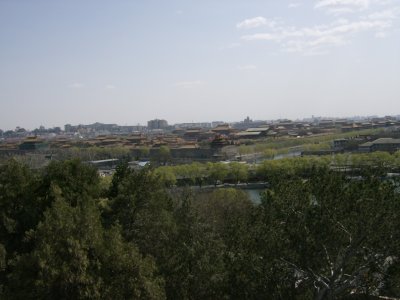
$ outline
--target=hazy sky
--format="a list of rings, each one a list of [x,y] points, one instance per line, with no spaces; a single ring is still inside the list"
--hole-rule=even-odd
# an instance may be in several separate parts
[[[20,126],[32,129],[41,125],[48,127],[82,123],[102,122],[124,124],[144,124],[151,118],[164,118],[171,123],[221,120],[228,121],[241,120],[248,116],[254,119],[299,118],[312,116],[395,115],[400,113],[400,0],[301,0],[294,2],[279,0],[89,0],[0,0],[0,128],[11,129]]]

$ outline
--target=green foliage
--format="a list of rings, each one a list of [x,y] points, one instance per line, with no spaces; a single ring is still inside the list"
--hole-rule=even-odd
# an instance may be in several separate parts
[[[6,267],[6,253],[7,255],[5,247],[1,244],[0,245],[0,271],[4,271]]]
[[[42,201],[36,198],[37,189],[39,184],[38,178],[25,166],[14,160],[10,160],[4,165],[0,167],[0,243],[5,247],[6,251],[11,257],[18,251],[22,251],[20,242],[23,238],[26,231],[31,229],[38,223],[41,216],[41,212],[44,206]]]
[[[170,187],[176,184],[177,181],[176,176],[172,168],[172,167],[165,166],[163,167],[157,168],[155,171],[155,173],[164,184],[166,187]]]
[[[113,222],[121,225],[124,237],[129,241],[135,241],[138,245],[142,253],[155,255],[158,250],[163,251],[164,244],[168,239],[168,234],[174,230],[174,222],[172,218],[172,201],[165,191],[157,175],[147,169],[140,170],[139,172],[127,169],[123,176],[118,179],[119,181],[117,192],[115,195],[110,193],[111,197],[111,215],[107,217]]]
[[[100,177],[99,180],[99,188],[101,197],[106,197],[108,196],[108,192],[110,189],[112,181],[112,177],[110,176],[106,176],[104,177]]]
[[[194,162],[189,167],[189,169],[191,180],[198,184],[201,187],[207,175],[206,165],[200,163]]]
[[[207,167],[209,174],[210,179],[214,182],[215,186],[218,182],[222,183],[225,179],[227,176],[229,171],[227,165],[226,165],[222,163],[209,163],[208,162]]]
[[[205,164],[195,162],[191,164],[163,167],[159,167],[155,172],[161,176],[161,180],[165,182],[168,187],[178,182],[182,185],[193,185],[197,184],[200,186],[202,185],[207,176],[207,169]]]
[[[246,164],[244,164],[236,162],[233,162],[229,164],[229,173],[233,178],[235,183],[237,183],[245,181],[248,179],[248,168]]]
[[[99,193],[97,171],[76,161],[53,163],[40,174],[40,178],[15,161],[11,161],[0,169],[0,188],[4,190],[0,195],[1,212],[2,221],[0,246],[0,295],[4,294],[6,299],[81,299],[85,298],[104,299],[114,298],[121,299],[160,299],[164,298],[163,279],[155,275],[156,269],[155,263],[150,257],[144,258],[139,253],[136,246],[123,240],[118,227],[104,229],[101,221],[98,202],[95,198]]]
[[[198,196],[194,204],[195,208],[198,213],[200,218],[206,223],[211,225],[220,234],[226,234],[226,225],[232,219],[236,221],[240,219],[245,219],[246,214],[251,210],[253,206],[246,193],[245,192],[231,188],[229,189],[219,189],[209,194]],[[233,221],[231,225],[233,225]]]
[[[301,147],[302,150],[305,151],[316,151],[327,150],[331,149],[331,143],[329,142],[320,142],[322,143],[317,143],[303,144]]]
[[[69,149],[53,149],[53,151],[57,153],[57,156],[61,159],[65,160],[70,159],[79,159],[83,161],[87,161],[107,159],[117,158],[118,159],[123,159],[129,157],[130,153],[129,148],[119,146],[109,147],[99,147],[95,146],[87,147],[78,147],[74,146]]]
[[[109,193],[108,194],[110,198],[115,197],[118,195],[120,187],[123,181],[131,172],[127,161],[123,161],[117,165],[115,172],[113,175],[109,189]]]
[[[248,299],[269,298],[271,287],[268,279],[266,275],[268,268],[264,268],[264,260],[256,250],[260,247],[258,234],[255,230],[257,222],[256,207],[254,207],[247,194],[242,191],[234,189],[219,189],[209,194],[197,196],[197,200],[193,204],[194,208],[198,215],[200,222],[211,229],[215,239],[219,239],[225,247],[218,254],[223,257],[224,265],[224,281],[222,287],[228,289],[224,292],[227,298],[240,299]]]
[[[102,298],[107,299],[152,299],[156,300],[165,298],[164,283],[164,279],[158,275],[158,271],[154,260],[151,256],[144,257],[139,252],[136,246],[132,243],[128,243],[122,238],[119,227],[114,227],[105,232],[102,253],[104,259],[103,264],[104,268],[102,272],[103,279],[105,283]]]
[[[64,200],[56,199],[51,209],[46,212],[44,222],[39,224],[36,231],[30,233],[30,238],[35,239],[35,249],[30,253],[19,258],[15,266],[16,271],[11,276],[12,287],[11,292],[19,298],[34,299],[47,294],[49,298],[64,299],[81,299],[88,298],[91,294],[95,299],[100,297],[100,281],[95,274],[99,271],[95,260],[91,261],[87,255],[99,246],[99,220],[93,212],[91,207],[71,207]],[[20,285],[18,278],[23,278],[24,274],[30,274],[29,278]]]
[[[399,224],[400,200],[399,195],[394,193],[393,185],[383,182],[376,178],[367,178],[361,181],[350,181],[337,174],[319,170],[307,182],[299,178],[282,181],[266,194],[263,203],[265,225],[270,231],[266,239],[271,239],[271,234],[277,238],[273,240],[275,250],[280,254],[275,258],[279,263],[276,268],[287,272],[289,286],[283,286],[287,290],[296,283],[299,291],[303,288],[305,293],[313,292],[317,299],[342,297],[356,291],[358,293],[382,293],[381,287],[386,278],[387,260],[396,256],[399,250],[399,243],[392,240],[398,234],[396,228]]]
[[[97,170],[93,167],[82,163],[78,160],[73,160],[60,162],[56,161],[51,162],[45,170],[43,177],[42,190],[43,196],[47,198],[50,203],[54,200],[54,191],[58,191],[63,198],[73,206],[77,205],[81,196],[87,196],[95,198],[99,196],[100,192],[100,182]]]
[[[141,147],[140,149],[140,153],[142,158],[148,158],[150,153],[150,151],[149,147]]]
[[[274,149],[265,149],[263,152],[265,158],[269,159],[273,159],[278,153],[278,151]]]
[[[155,276],[155,265],[151,260],[142,258],[134,246],[123,241],[116,227],[106,231],[102,228],[99,212],[94,202],[90,200],[83,203],[78,207],[72,207],[62,199],[56,199],[52,207],[46,212],[44,221],[38,225],[37,229],[28,235],[35,241],[35,249],[30,253],[19,257],[15,264],[15,271],[11,276],[10,293],[14,298],[33,299],[44,297],[50,299],[107,299],[111,298],[122,299],[163,299],[163,281]]]
[[[54,162],[41,172],[35,172],[13,160],[0,167],[0,299],[286,299],[341,299],[349,296],[372,295],[399,297],[400,269],[400,217],[400,178],[386,174],[396,169],[398,154],[361,154],[295,158],[263,161],[256,170],[258,178],[269,182],[269,189],[264,192],[261,204],[254,205],[245,192],[237,189],[176,187],[178,183],[201,186],[203,182],[245,182],[251,170],[243,163],[215,163],[160,167],[154,170],[147,168],[139,171],[131,170],[125,161],[119,165],[112,179],[100,179],[93,168],[78,161]]]
[[[158,150],[156,155],[155,158],[156,162],[157,162],[160,164],[165,165],[171,158],[171,152],[169,147],[167,146],[161,146]]]
[[[244,155],[252,153],[252,147],[250,147],[245,145],[241,145],[238,147],[238,151],[240,155]]]
[[[223,259],[224,245],[220,238],[215,234],[207,224],[201,222],[192,205],[192,199],[191,195],[183,195],[178,197],[178,201],[174,215],[178,231],[174,234],[168,249],[168,253],[165,259],[160,263],[166,282],[166,291],[169,299],[225,299],[225,287],[226,277],[225,264]]]
[[[330,149],[331,143],[334,139],[345,138],[353,138],[362,135],[370,135],[382,133],[382,129],[369,129],[367,130],[355,131],[351,132],[320,135],[308,137],[295,138],[291,137],[269,138],[257,142],[253,145],[242,145],[238,147],[239,154],[262,153],[267,153],[266,158],[270,158],[270,151],[276,151],[276,154],[282,154],[290,152],[290,150],[296,149],[302,151],[313,151],[326,150]]]

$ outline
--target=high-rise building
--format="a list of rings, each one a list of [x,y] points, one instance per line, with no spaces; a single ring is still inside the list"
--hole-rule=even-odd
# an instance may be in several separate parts
[[[160,129],[164,129],[168,126],[168,122],[165,120],[157,119],[152,120],[148,121],[148,128],[149,130]]]

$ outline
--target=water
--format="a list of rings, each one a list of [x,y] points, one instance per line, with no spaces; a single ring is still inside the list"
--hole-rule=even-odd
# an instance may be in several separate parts
[[[247,193],[251,201],[255,204],[260,204],[261,202],[261,197],[260,193],[264,191],[263,189],[244,189],[243,191]]]
[[[266,189],[255,187],[257,188],[240,188],[242,187],[231,185],[233,186],[226,187],[228,186],[221,186],[217,187],[211,186],[204,187],[204,186],[201,188],[197,186],[192,186],[191,188],[194,193],[203,194],[207,194],[219,189],[225,189],[232,188],[243,191],[243,192],[247,194],[249,198],[253,203],[257,205],[261,203],[261,196],[260,194]]]
[[[293,152],[286,153],[284,154],[279,154],[277,155],[272,159],[276,160],[286,158],[296,157],[301,156],[302,151],[295,151]]]

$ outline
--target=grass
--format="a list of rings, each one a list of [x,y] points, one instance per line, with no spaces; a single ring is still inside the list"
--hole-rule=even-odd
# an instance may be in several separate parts
[[[355,131],[344,133],[337,133],[314,136],[308,137],[296,138],[284,137],[264,140],[251,145],[243,145],[239,146],[238,150],[240,154],[264,153],[266,157],[270,157],[274,155],[287,153],[294,150],[297,146],[299,151],[310,151],[329,150],[331,147],[331,142],[336,139],[345,138],[353,138],[362,135],[373,135],[382,132],[382,129],[367,129],[369,130]]]

